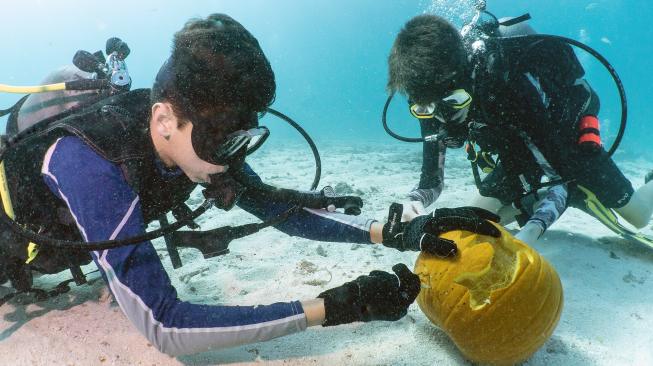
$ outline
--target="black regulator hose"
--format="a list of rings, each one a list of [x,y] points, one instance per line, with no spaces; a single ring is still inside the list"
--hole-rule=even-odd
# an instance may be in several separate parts
[[[398,140],[411,143],[423,142],[426,140],[423,138],[410,138],[399,135],[392,131],[389,127],[387,123],[387,111],[390,104],[393,98],[395,93],[393,91],[388,97],[385,103],[382,114],[382,123],[385,130],[389,135]]]
[[[34,242],[40,245],[69,250],[98,251],[126,246],[140,243],[158,238],[173,232],[186,225],[189,220],[193,220],[201,215],[209,209],[213,204],[213,200],[205,200],[203,204],[192,212],[188,217],[162,228],[140,235],[124,239],[119,239],[91,242],[75,241],[51,238],[37,233],[22,226],[7,215],[5,211],[0,209],[0,222],[9,227],[12,231],[30,242]]]
[[[314,142],[308,133],[296,122],[289,117],[282,113],[278,111],[268,107],[267,111],[271,114],[285,121],[298,131],[307,142],[311,150],[315,160],[316,168],[313,181],[310,187],[310,190],[314,190],[318,187],[321,177],[321,158],[318,150]],[[248,154],[255,151],[260,145],[251,150]]]

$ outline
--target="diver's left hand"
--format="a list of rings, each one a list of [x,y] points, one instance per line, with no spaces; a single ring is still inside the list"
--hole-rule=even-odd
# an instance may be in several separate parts
[[[474,207],[444,208],[437,209],[430,214],[419,216],[408,223],[400,222],[403,205],[394,203],[390,208],[388,221],[383,228],[383,245],[403,251],[421,251],[442,257],[456,256],[457,250],[456,244],[450,240],[438,237],[443,233],[455,230],[465,230],[484,235],[498,237],[502,234],[495,226],[488,221],[498,222],[500,217],[486,210]]]
[[[399,320],[407,314],[408,307],[414,302],[420,291],[420,278],[410,271],[405,264],[399,263],[392,267],[393,273],[375,270],[364,276],[360,276],[356,279],[341,286],[323,292],[317,297],[324,299],[325,319],[322,326],[331,326],[359,321],[366,322],[378,320],[391,321]]]

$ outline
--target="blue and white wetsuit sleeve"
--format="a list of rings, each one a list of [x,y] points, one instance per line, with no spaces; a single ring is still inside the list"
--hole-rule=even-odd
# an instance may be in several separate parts
[[[146,338],[162,352],[172,355],[182,355],[266,340],[304,330],[308,326],[300,301],[259,306],[217,306],[193,304],[180,300],[151,242],[144,243],[108,250],[92,252],[93,259],[102,273],[122,311]],[[43,178],[53,193],[65,202],[75,220],[80,233],[87,242],[130,237],[144,233],[145,226],[143,221],[139,199],[124,178],[119,167],[104,159],[76,137],[63,137],[50,147],[44,159],[42,170]]]
[[[370,227],[375,220],[357,216],[348,215],[337,212],[331,212],[321,209],[312,209],[304,208],[291,216],[283,222],[274,227],[290,236],[297,236],[313,240],[335,242],[341,242],[371,244]],[[236,204],[241,208],[262,220],[268,219],[286,211],[292,206],[287,203],[270,200],[262,201],[245,193]],[[245,172],[250,175],[259,179],[258,175],[247,165],[245,165]]]
[[[533,209],[534,211],[527,223],[537,224],[541,229],[542,233],[548,229],[562,214],[566,210],[567,206],[568,191],[567,184],[559,184],[547,188],[544,198],[537,202]]]

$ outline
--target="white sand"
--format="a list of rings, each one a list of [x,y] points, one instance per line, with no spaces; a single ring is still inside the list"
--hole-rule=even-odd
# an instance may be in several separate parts
[[[415,304],[407,317],[395,323],[381,322],[326,328],[316,327],[302,333],[267,342],[173,359],[158,352],[132,326],[107,294],[102,280],[94,273],[91,286],[73,287],[73,291],[50,301],[26,306],[13,301],[0,308],[0,365],[195,365],[268,363],[289,365],[304,364],[344,365],[454,365],[467,364],[445,334],[431,325]],[[653,283],[653,251],[621,239],[580,211],[571,208],[535,247],[556,267],[564,285],[565,305],[561,320],[551,339],[528,361],[527,365],[653,365]],[[196,250],[182,250],[183,267],[173,271],[161,242],[155,242],[181,297],[186,300],[215,304],[261,304],[286,300],[312,298],[322,291],[375,269],[389,270],[394,263],[403,262],[412,267],[416,253],[401,253],[378,246],[316,242],[288,236],[272,229],[267,229],[257,235],[231,243],[231,254],[205,261]],[[364,215],[381,219],[391,201],[400,199],[417,180],[420,163],[418,146],[386,143],[353,148],[321,145],[324,167],[322,184],[345,185],[364,196]],[[311,180],[312,168],[303,146],[286,146],[270,154],[269,146],[255,156],[257,169],[267,182],[283,186],[306,187]],[[437,206],[463,205],[475,189],[467,163],[459,150],[448,156],[446,189]],[[236,209],[228,213],[214,210],[200,221],[204,229],[235,222],[252,221],[252,217]],[[637,187],[650,164],[630,161],[620,164]],[[63,275],[39,277],[36,283],[46,288],[67,277]],[[1,287],[0,295],[10,291]]]

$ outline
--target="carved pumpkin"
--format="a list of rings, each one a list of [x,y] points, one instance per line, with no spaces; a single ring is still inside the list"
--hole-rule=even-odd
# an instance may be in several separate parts
[[[422,289],[417,300],[421,309],[430,320],[448,334],[466,358],[476,362],[502,365],[516,363],[526,360],[549,338],[558,323],[563,305],[563,296],[561,282],[554,268],[534,250],[497,225],[503,233],[499,239],[463,231],[451,231],[440,236],[455,241],[459,249],[458,255],[452,259],[444,259],[423,253],[418,257],[414,272],[421,277]]]

